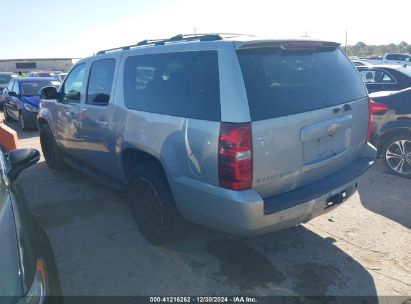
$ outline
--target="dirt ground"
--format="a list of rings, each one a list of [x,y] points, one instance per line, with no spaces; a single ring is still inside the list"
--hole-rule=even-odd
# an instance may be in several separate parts
[[[63,289],[65,295],[246,295],[341,295],[388,296],[379,298],[379,303],[411,303],[411,181],[388,174],[380,161],[360,180],[359,191],[343,205],[327,214],[295,228],[249,239],[243,239],[203,228],[194,229],[188,236],[177,243],[167,247],[156,247],[145,240],[136,228],[130,213],[126,194],[110,190],[72,169],[52,172],[42,160],[21,174],[20,180],[34,216],[47,232],[51,240],[56,257]],[[18,131],[21,147],[33,147],[41,151],[37,132],[21,132],[17,123],[9,123],[11,127]]]

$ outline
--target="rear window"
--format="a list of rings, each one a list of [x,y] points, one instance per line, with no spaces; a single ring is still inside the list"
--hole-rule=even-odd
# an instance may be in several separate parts
[[[191,51],[191,52],[171,53],[131,56],[126,59],[124,70],[124,98],[126,107],[137,110],[182,117],[194,118],[203,120],[220,121],[220,107],[218,66],[217,51]]]
[[[238,56],[248,97],[251,119],[260,120],[289,115],[328,107],[360,99],[368,94],[355,68],[339,49],[319,50],[284,50],[276,48],[238,50]]]

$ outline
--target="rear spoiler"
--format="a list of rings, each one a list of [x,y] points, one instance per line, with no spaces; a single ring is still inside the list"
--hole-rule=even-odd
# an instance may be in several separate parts
[[[340,47],[340,43],[324,41],[306,40],[261,40],[257,41],[251,41],[243,43],[237,47],[237,50],[244,50],[260,48],[280,48],[284,50],[303,50],[328,49],[335,49]]]

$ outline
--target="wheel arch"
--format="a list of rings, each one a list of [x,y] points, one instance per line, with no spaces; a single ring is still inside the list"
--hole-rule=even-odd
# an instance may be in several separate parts
[[[379,155],[381,152],[381,150],[388,139],[394,137],[394,136],[398,136],[402,134],[411,135],[411,126],[407,127],[408,126],[401,126],[403,127],[393,128],[389,129],[383,133],[380,137],[377,148]]]
[[[44,118],[43,117],[39,117],[37,120],[38,125],[39,127],[45,125],[49,125],[48,121]]]
[[[129,180],[132,170],[137,166],[144,163],[149,162],[153,162],[157,164],[167,179],[168,180],[167,168],[166,167],[159,158],[148,152],[142,150],[134,146],[127,146],[122,150],[121,155],[121,162],[124,175],[127,181]]]

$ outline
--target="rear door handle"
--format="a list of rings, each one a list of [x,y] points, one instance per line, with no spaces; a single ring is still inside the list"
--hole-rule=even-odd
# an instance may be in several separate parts
[[[107,128],[109,126],[109,122],[104,120],[97,119],[95,122],[101,127],[103,128]]]

